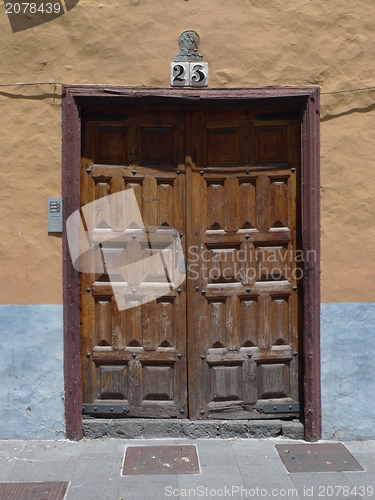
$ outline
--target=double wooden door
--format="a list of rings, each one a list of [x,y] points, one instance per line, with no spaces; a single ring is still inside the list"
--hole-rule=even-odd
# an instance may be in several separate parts
[[[90,111],[82,116],[82,153],[81,206],[127,189],[133,189],[146,231],[150,227],[157,234],[178,235],[184,255],[168,246],[163,239],[150,250],[149,238],[140,236],[136,223],[132,237],[119,238],[121,212],[112,214],[112,225],[97,219],[96,239],[106,242],[106,256],[111,255],[111,243],[124,264],[134,264],[156,253],[161,255],[161,265],[150,265],[138,281],[128,275],[128,292],[123,288],[122,299],[128,308],[119,308],[114,291],[116,284],[106,271],[81,274],[81,358],[84,413],[130,417],[207,419],[214,418],[256,419],[298,415],[299,388],[299,269],[298,265],[299,232],[298,187],[300,180],[300,120],[294,116],[248,110],[152,110]],[[150,300],[150,291],[168,277],[168,262],[187,278],[177,286],[169,278],[170,292]]]

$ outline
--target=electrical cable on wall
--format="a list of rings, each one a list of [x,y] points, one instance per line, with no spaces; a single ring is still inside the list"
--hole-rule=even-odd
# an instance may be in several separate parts
[[[8,84],[0,83],[0,87],[5,87],[26,86],[49,85],[65,85],[61,82],[54,81],[52,82],[36,82],[18,83]],[[368,87],[356,88],[352,89],[324,92],[320,92],[320,95],[328,95],[346,93],[350,93],[363,91],[370,90],[375,90],[375,86],[370,86]],[[69,84],[71,85],[92,86],[92,84]]]

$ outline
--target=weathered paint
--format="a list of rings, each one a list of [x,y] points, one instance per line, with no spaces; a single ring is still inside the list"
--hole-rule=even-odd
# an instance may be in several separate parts
[[[242,0],[237,2],[218,0],[197,1],[155,2],[150,0],[94,1],[81,0],[69,13],[53,21],[13,35],[2,3],[0,9],[1,83],[52,81],[67,83],[89,84],[169,86],[170,63],[178,52],[178,37],[184,29],[195,29],[201,37],[200,52],[209,64],[209,87],[224,87],[319,84],[323,92],[375,85],[373,68],[375,3],[359,0],[344,4],[339,0],[333,0],[324,5],[309,0],[289,1]],[[1,218],[6,221],[1,240],[2,277],[8,284],[0,290],[0,303],[62,303],[61,239],[47,235],[47,197],[61,195],[61,85],[0,87],[0,172]],[[375,152],[373,90],[350,94],[322,95],[322,301],[327,302],[375,301],[375,282],[368,271],[368,261],[372,259],[375,242],[375,170],[371,168]]]
[[[321,315],[321,355],[323,434],[324,439],[334,438],[346,440],[359,439],[375,439],[374,417],[375,413],[375,401],[373,395],[375,384],[375,366],[374,362],[375,344],[374,328],[375,322],[375,303],[333,303],[322,304]]]
[[[62,327],[62,305],[0,305],[0,439],[50,439],[63,438],[65,434],[64,401]]]

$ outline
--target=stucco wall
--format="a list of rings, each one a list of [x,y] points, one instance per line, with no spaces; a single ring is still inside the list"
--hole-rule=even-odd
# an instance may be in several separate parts
[[[201,36],[200,52],[209,64],[209,87],[223,87],[318,84],[322,87],[321,160],[322,204],[322,302],[359,303],[375,301],[375,283],[371,271],[374,263],[375,225],[375,170],[372,165],[375,154],[375,91],[369,90],[352,93],[324,94],[332,91],[347,90],[375,85],[373,58],[375,51],[375,4],[364,0],[319,2],[311,1],[267,0],[179,0],[175,2],[143,0],[80,0],[79,4],[66,15],[38,27],[13,34],[2,3],[0,3],[0,84],[10,84],[0,87],[0,203],[1,237],[0,244],[1,272],[0,304],[60,304],[62,300],[61,239],[47,235],[47,198],[61,195],[61,83],[125,85],[169,86],[169,66],[178,50],[177,38],[184,29],[195,29]],[[334,343],[339,341],[339,323],[324,323],[324,335]],[[54,81],[60,83],[31,86],[12,86],[16,83]],[[359,353],[366,353],[367,346],[354,342]],[[327,358],[329,351],[327,344],[323,342],[322,356]],[[323,392],[326,386],[327,371],[323,371]],[[332,364],[330,376],[334,376],[335,368]]]
[[[173,4],[148,0],[100,1],[82,1],[68,14],[36,28],[13,34],[4,10],[0,4],[0,45],[1,83],[48,81],[74,83],[169,86],[169,65],[178,51],[177,37],[185,28],[195,29],[201,36],[200,52],[209,64],[209,86],[214,87],[319,84],[324,92],[370,86],[375,82],[372,59],[375,48],[375,34],[372,22],[375,18],[375,4],[362,0],[344,4],[339,0],[333,0],[323,6],[318,2],[279,0],[271,3],[264,1],[179,0]],[[60,195],[61,99],[50,94],[61,92],[61,86],[45,85],[37,87],[0,87],[1,215],[5,224],[0,251],[9,285],[0,291],[0,303],[61,303],[61,277],[60,240],[47,236],[46,198]],[[375,128],[374,90],[350,94],[322,95],[322,292],[323,302],[359,302],[375,300],[375,282],[368,271],[369,263],[374,261],[375,225],[375,170],[371,168],[375,149],[375,139],[371,131]]]
[[[370,86],[375,82],[372,59],[375,48],[375,34],[372,21],[375,17],[375,4],[360,0],[353,2],[332,1],[323,9],[319,2],[281,0],[270,3],[257,0],[229,2],[218,0],[200,2],[193,0],[170,3],[147,0],[103,1],[82,1],[67,14],[39,27],[13,34],[2,4],[0,7],[0,47],[1,83],[54,81],[66,83],[169,86],[169,65],[178,51],[177,37],[185,28],[195,29],[201,36],[200,52],[209,64],[209,87],[319,84],[324,92]],[[61,277],[60,240],[46,235],[46,198],[60,194],[61,98],[52,96],[61,92],[61,86],[44,85],[37,87],[0,87],[0,167],[2,193],[1,216],[6,221],[1,246],[1,255],[9,286],[0,291],[0,303],[61,303]],[[368,271],[369,264],[374,261],[375,223],[372,195],[375,187],[375,171],[371,168],[375,146],[375,111],[372,106],[375,91],[322,96],[322,302],[362,302],[375,300],[375,282]]]

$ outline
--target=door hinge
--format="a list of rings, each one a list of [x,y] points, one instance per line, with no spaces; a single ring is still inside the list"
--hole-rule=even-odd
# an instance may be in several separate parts
[[[99,405],[93,404],[84,404],[82,408],[82,414],[91,414],[89,415],[98,414],[104,414],[111,415],[115,414],[119,415],[119,414],[123,415],[128,413],[130,411],[127,406],[119,405],[107,405],[103,404]]]
[[[297,403],[270,404],[266,404],[259,407],[258,410],[262,413],[283,413],[298,412],[300,411],[300,407],[299,402],[295,402]]]
[[[180,258],[178,265],[178,269],[181,274],[186,274],[187,260],[186,258],[182,258],[181,260]]]

